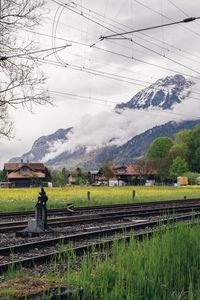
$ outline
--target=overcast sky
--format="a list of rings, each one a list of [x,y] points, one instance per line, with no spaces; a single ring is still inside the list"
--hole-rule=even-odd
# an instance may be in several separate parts
[[[170,26],[163,28],[145,31],[146,32],[126,35],[129,39],[99,40],[99,36],[105,36],[117,32],[123,32],[182,20],[188,16],[200,17],[200,0],[187,1],[179,0],[175,1],[171,0],[115,0],[81,0],[68,3],[68,10],[50,0],[48,0],[48,14],[44,19],[41,26],[35,29],[34,41],[43,49],[69,44],[72,45],[59,52],[46,57],[42,56],[45,62],[40,66],[47,78],[47,86],[55,104],[43,107],[39,106],[34,107],[34,114],[24,109],[11,110],[10,115],[15,123],[15,138],[10,141],[1,139],[1,164],[14,156],[19,156],[30,150],[34,141],[41,136],[50,134],[60,128],[66,128],[82,124],[87,121],[94,125],[94,119],[100,125],[104,124],[106,118],[112,117],[112,111],[116,103],[127,102],[134,94],[160,78],[178,73],[190,76],[192,80],[196,81],[200,73],[200,20],[187,24]],[[197,99],[180,109],[186,111],[188,115],[199,115],[199,104]],[[141,113],[141,117],[150,126],[155,124],[155,118],[149,117],[145,119]]]

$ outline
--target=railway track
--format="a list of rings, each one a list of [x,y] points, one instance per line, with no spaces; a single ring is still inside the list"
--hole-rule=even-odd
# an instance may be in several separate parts
[[[200,198],[194,198],[192,199],[180,199],[172,200],[158,201],[146,202],[142,202],[123,204],[117,204],[99,205],[95,205],[81,206],[73,207],[74,214],[78,214],[88,212],[94,212],[108,210],[124,209],[133,208],[154,207],[161,206],[163,207],[167,205],[175,205],[179,204],[182,205],[190,203],[200,203]],[[19,217],[24,218],[34,216],[35,212],[32,210],[29,210],[25,211],[20,211],[4,212],[0,212],[0,220],[7,218],[11,219]],[[54,208],[48,209],[48,215],[56,215],[71,214],[67,207],[63,208]]]
[[[161,220],[148,221],[144,222],[137,223],[131,222],[127,224],[119,224],[110,228],[93,229],[92,231],[69,235],[57,238],[50,239],[46,240],[41,240],[36,242],[26,243],[9,247],[0,248],[0,253],[1,261],[7,259],[7,261],[0,264],[0,275],[10,268],[25,267],[31,267],[35,265],[46,263],[52,260],[54,257],[64,255],[70,249],[58,250],[57,247],[60,244],[64,245],[65,244],[76,243],[76,245],[72,250],[77,254],[81,254],[94,248],[94,245],[97,249],[101,249],[103,246],[112,244],[114,240],[119,239],[128,239],[127,233],[133,230],[136,237],[138,238],[142,238],[148,234],[152,234],[152,228],[154,228],[160,224],[165,224],[174,223],[181,220],[185,221],[188,220],[195,219],[199,222],[200,217],[200,213],[198,212],[195,214],[191,213],[170,217],[166,217]],[[48,249],[48,251],[44,253],[40,253],[39,255],[35,255],[35,252],[39,253],[43,249]],[[17,253],[19,254],[18,259],[13,259]],[[116,237],[116,234],[122,234],[125,236]],[[31,250],[33,251],[31,254]]]
[[[84,214],[72,216],[56,217],[48,219],[48,224],[51,228],[60,227],[73,226],[79,224],[102,223],[109,222],[117,220],[121,220],[125,218],[132,218],[156,216],[168,215],[178,213],[184,213],[193,211],[196,212],[200,211],[200,201],[196,202],[190,202],[179,204],[179,202],[175,204],[171,205],[167,204],[164,206],[151,208],[147,206],[143,206],[142,208],[129,206],[129,208],[125,207],[119,211],[119,208],[116,210],[113,209],[109,211],[95,212],[88,214]],[[15,231],[23,230],[28,224],[27,219],[22,221],[6,222],[0,222],[0,233],[17,232]]]

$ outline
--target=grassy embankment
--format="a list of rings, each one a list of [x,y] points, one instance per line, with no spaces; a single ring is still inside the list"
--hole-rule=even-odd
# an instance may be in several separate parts
[[[196,300],[200,299],[200,284],[199,280],[200,276],[200,226],[197,225],[190,228],[183,224],[179,224],[179,226],[173,230],[159,231],[149,240],[147,239],[142,242],[136,242],[133,235],[129,244],[122,242],[115,242],[111,250],[105,249],[100,253],[94,250],[89,256],[84,256],[81,261],[72,253],[67,252],[65,256],[57,258],[57,262],[51,263],[48,274],[38,278],[48,282],[54,280],[57,285],[67,284],[75,289],[82,287],[84,292],[83,300],[139,300],[143,299],[154,300]],[[0,295],[5,299],[12,299],[12,295],[20,292],[20,283],[18,287],[14,284],[15,280],[7,281],[0,284]],[[37,280],[37,275],[31,276],[27,275],[29,282]],[[62,269],[60,274],[58,271],[58,262]],[[73,297],[73,300],[81,299],[79,295]],[[24,281],[25,272],[21,280]],[[20,282],[19,276],[17,281]]]
[[[112,252],[108,251],[104,253],[104,257],[102,262],[102,254],[93,253],[89,258],[85,257],[83,259],[81,268],[79,272],[70,271],[70,267],[64,277],[64,281],[75,286],[83,287],[85,296],[84,299],[103,300],[115,299],[116,300],[139,300],[143,299],[154,300],[167,300],[171,299],[176,300],[189,300],[200,299],[200,284],[199,280],[200,276],[200,226],[188,228],[183,224],[179,224],[179,226],[172,231],[160,232],[151,239],[138,244],[132,236],[130,244],[116,242],[113,246]],[[74,256],[71,261],[72,268],[74,271]]]
[[[49,208],[56,207],[65,207],[67,203],[74,203],[74,205],[84,205],[107,204],[123,203],[151,201],[177,199],[183,199],[184,195],[188,198],[196,198],[200,197],[200,186],[174,187],[100,187],[80,187],[53,188],[47,188],[46,191],[49,198],[48,205]],[[0,211],[7,211],[22,210],[33,209],[37,199],[40,188],[12,189],[2,189],[0,191]],[[87,200],[87,191],[90,191],[91,197],[90,201]],[[134,200],[132,198],[132,194],[133,188],[136,192],[136,196]]]

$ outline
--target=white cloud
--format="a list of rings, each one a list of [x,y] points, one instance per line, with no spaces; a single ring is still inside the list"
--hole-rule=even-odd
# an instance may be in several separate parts
[[[122,145],[130,139],[135,136],[154,126],[163,124],[169,121],[173,121],[179,122],[185,120],[194,119],[198,119],[198,112],[200,108],[200,101],[192,98],[196,96],[191,92],[190,98],[186,99],[180,104],[176,104],[172,110],[161,110],[156,109],[146,110],[136,110],[126,109],[121,113],[117,113],[114,111],[106,112],[102,112],[94,116],[89,115],[85,115],[74,128],[72,133],[68,136],[69,140],[63,143],[57,142],[52,145],[51,152],[43,159],[46,161],[53,158],[66,151],[72,152],[81,147],[86,147],[87,151],[95,150],[96,148],[109,145]],[[200,84],[195,84],[195,90]]]
[[[181,118],[168,112],[163,113],[153,112],[149,113],[128,111],[119,116],[112,112],[112,103],[110,106],[103,103],[99,105],[82,99],[78,100],[73,98],[55,95],[55,107],[36,107],[34,116],[22,109],[11,110],[11,115],[15,122],[16,132],[16,139],[10,142],[1,140],[1,164],[13,156],[17,156],[29,151],[35,139],[43,135],[47,135],[59,128],[64,128],[75,126],[74,134],[69,144],[59,145],[59,149],[66,147],[72,149],[83,143],[93,148],[97,143],[106,144],[114,134],[116,143],[120,143],[130,138],[133,134],[137,134],[152,126],[161,124],[173,119]],[[160,66],[189,74],[199,75],[166,59],[161,55],[165,55],[198,71],[200,62],[199,49],[200,43],[199,34],[200,22],[194,22],[183,25],[171,26],[161,29],[144,32],[151,37],[144,36],[151,43],[137,39],[143,35],[137,34],[136,41],[159,52],[161,56],[155,54],[139,46],[120,40],[113,42],[104,41],[97,44],[98,47],[117,52],[121,54],[135,57]],[[127,83],[64,68],[44,64],[43,69],[47,78],[47,83],[49,90],[53,90],[115,101],[120,103],[128,101],[141,87]],[[59,53],[60,58],[67,63],[74,65],[79,65],[117,74],[124,76],[153,82],[158,79],[174,73],[123,57],[100,51],[96,49],[82,46],[75,46],[72,42],[72,46]],[[77,0],[77,3],[94,10],[105,16],[103,24],[108,27],[106,17],[111,18],[130,27],[137,28],[147,27],[170,21],[156,14],[133,1],[128,2],[123,0],[115,1]],[[110,31],[95,25],[71,12],[64,10],[58,25],[57,36],[66,39],[70,39],[87,43],[98,41],[100,35],[107,35]],[[186,17],[167,1],[162,6],[159,0],[139,1],[153,8],[161,13],[177,21]],[[176,107],[175,112],[190,115],[198,115],[199,109],[199,104],[198,100],[191,99]],[[199,9],[199,0],[187,1],[179,0],[175,3],[189,15],[196,16]],[[52,23],[57,6],[55,4],[50,11],[48,21],[37,31],[52,35]],[[44,49],[52,46],[52,38],[42,38],[36,35],[40,47]],[[165,42],[174,46],[178,49],[168,46],[169,51],[163,50],[162,46],[166,46]],[[159,39],[161,48],[156,46],[152,42],[157,42],[150,37]],[[56,46],[63,45],[64,41],[57,41]],[[57,61],[53,55],[48,58]],[[126,27],[115,24],[124,30]],[[193,96],[198,98],[198,94]]]

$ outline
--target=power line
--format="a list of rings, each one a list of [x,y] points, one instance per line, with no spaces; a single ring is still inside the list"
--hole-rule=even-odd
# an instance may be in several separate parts
[[[132,28],[115,20],[111,19],[113,18],[106,17],[99,13],[91,9],[92,8],[88,9],[87,7],[81,6],[83,8],[89,12],[91,13],[91,12],[96,15],[104,18],[104,22],[105,22],[105,18],[110,21],[114,23],[129,29],[133,29]],[[148,35],[144,33],[140,33],[140,35],[143,35],[148,37],[152,39],[165,44],[179,51],[184,52],[194,57],[200,58],[200,57],[195,56],[187,51],[180,49],[176,47],[175,46],[165,42],[166,41],[161,41],[158,39],[154,37]],[[153,9],[148,6],[143,4],[140,2],[136,0],[134,0],[134,1],[148,9],[155,13],[160,15],[171,21],[174,21],[170,18],[169,18],[163,14]],[[183,27],[186,29],[196,34],[198,33],[192,31],[191,29]],[[76,3],[76,6],[80,6],[78,3]],[[109,25],[113,26],[112,24],[108,23],[106,24],[111,24]],[[139,37],[137,38],[141,39],[143,38]],[[188,17],[189,17],[189,15],[185,15]],[[113,27],[117,28],[116,26]],[[182,25],[181,25],[182,27],[184,26]],[[199,33],[198,35],[200,36]],[[167,50],[169,51],[168,48]],[[119,27],[118,28],[119,30]]]
[[[146,82],[142,80],[129,78],[130,77],[121,76],[117,74],[101,71],[90,68],[88,68],[76,65],[68,64],[61,64],[61,63],[49,60],[38,59],[38,61],[43,62],[48,64],[53,65],[60,67],[64,67],[64,68],[87,73],[98,76],[115,80],[139,86],[146,87],[148,86],[141,83],[153,84],[150,82]]]
[[[146,49],[151,52],[156,54],[175,63],[180,65],[180,64],[184,67],[191,70],[192,71],[194,71],[193,68],[188,67],[183,64],[177,62],[177,60],[174,60],[169,57],[168,58],[165,54],[164,56],[162,55],[158,52],[150,48],[146,47],[145,46],[134,41],[134,44],[136,44]],[[157,44],[158,43],[151,42],[148,40],[140,37],[136,37],[144,41],[152,44],[156,46],[166,50],[166,51],[174,53],[176,55],[182,56],[185,58],[194,62],[200,63],[200,61],[198,61],[183,55],[184,54],[177,53],[164,47]],[[82,10],[83,8],[91,13],[91,12],[96,15],[104,18],[104,24],[105,22],[105,18],[111,21],[127,28],[131,29],[131,28],[125,25],[115,21],[114,20],[107,17],[103,16],[95,11],[82,6],[81,7]],[[179,49],[176,47],[165,42],[164,43],[167,45],[179,51],[184,52],[190,55],[191,55],[190,53]],[[151,37],[143,33],[144,36],[150,37],[150,38],[159,41],[157,42],[161,42],[157,39]],[[80,29],[74,28],[77,30],[82,32]],[[64,23],[60,23],[62,24],[66,26],[68,26]],[[76,4],[76,6],[81,6],[78,4]],[[119,27],[116,27],[115,25],[115,27],[119,29]],[[65,8],[63,5],[63,9]],[[113,26],[113,25],[109,23],[109,24]],[[136,50],[137,52],[139,51],[137,50]],[[141,32],[140,34],[142,34]],[[130,49],[132,49],[131,47]],[[193,54],[192,56],[194,56]],[[163,43],[163,40],[162,42]]]
[[[93,48],[97,50],[105,52],[111,54],[119,56],[127,59],[131,59],[133,61],[137,61],[163,70],[169,71],[174,73],[178,73],[182,75],[197,79],[199,79],[199,77],[189,74],[175,70],[165,67],[152,63],[145,61],[141,59],[135,58],[131,56],[116,52],[106,49],[98,47],[99,46],[94,46]],[[88,47],[90,48],[90,45],[89,45],[85,43],[72,40],[59,37],[55,37],[56,39],[72,43]],[[52,38],[51,35],[30,30],[26,29],[20,29],[20,30],[35,34],[36,34],[47,37]]]
[[[181,8],[176,4],[174,3],[170,0],[167,1],[178,10],[183,13],[186,17],[189,17],[189,15]],[[200,26],[200,25],[197,21],[196,24]]]
[[[188,17],[190,16],[186,13],[184,12],[186,11],[184,11],[170,0],[168,0],[169,3],[180,11],[187,17]]]
[[[137,0],[134,0],[135,2],[151,11],[157,14],[158,15],[159,15],[171,21],[175,21],[174,20],[163,14],[159,12],[151,7],[148,6],[141,2]],[[200,37],[200,34],[199,33],[194,31],[190,28],[185,27],[183,24],[180,24],[180,26],[181,26],[187,30],[191,32]]]
[[[71,69],[77,71],[89,73],[93,75],[100,76],[106,78],[117,80],[121,82],[122,81],[126,83],[144,86],[142,87],[146,88],[150,85],[144,85],[133,82],[126,80],[122,80],[120,75],[110,73],[106,72],[104,75],[104,72],[100,71],[96,71],[95,69],[89,69],[85,68],[85,69],[80,66],[74,65],[64,65],[54,61],[48,60],[38,59],[38,61],[51,65],[64,68],[67,69]],[[192,89],[192,93],[196,94],[200,94],[200,90],[196,89]],[[200,98],[190,97],[188,98],[193,99],[199,101],[200,101]],[[150,82],[144,81],[142,82],[147,83],[151,85],[154,83]],[[111,77],[112,75],[117,76],[115,77]],[[121,77],[126,79],[127,77]],[[101,73],[96,73],[96,72],[100,72]],[[131,80],[131,78],[128,78],[129,79]],[[93,72],[94,70],[94,74]]]
[[[130,34],[132,33],[136,33],[148,30],[150,30],[158,28],[165,27],[178,24],[184,23],[188,23],[193,21],[196,20],[200,19],[200,17],[191,17],[184,19],[180,21],[173,22],[159,25],[149,27],[135,30],[128,31],[105,36],[100,36],[100,38],[99,38],[101,41],[105,39],[108,39],[113,38],[117,36],[122,36],[124,39],[124,35]]]
[[[108,103],[117,104],[115,101],[98,98],[90,96],[86,96],[75,94],[64,92],[57,91],[53,90],[49,90],[50,93],[57,94],[63,96],[68,96],[74,98],[78,98],[75,100],[82,101],[81,99],[86,100],[89,102],[95,103],[91,100],[94,100],[100,102]],[[200,119],[200,116],[188,115],[189,114],[178,113],[171,111],[167,110],[163,110],[155,109],[149,110],[131,109],[135,112],[138,113],[147,114],[151,114],[155,115],[155,111],[157,116],[157,112],[158,113],[170,114],[181,117],[187,117],[191,118]]]
[[[57,50],[57,51],[65,49],[65,48],[70,46],[72,45],[67,45],[66,43],[66,45],[53,48],[44,49],[40,50],[32,51],[19,54],[8,56],[2,56],[1,55],[0,60],[3,61],[7,60],[11,58],[23,57],[29,55],[40,53],[46,52],[48,51]]]
[[[82,6],[82,8],[83,8],[89,12],[101,17],[105,18],[110,21],[126,28],[131,29],[133,29],[132,28],[126,25],[119,22],[108,17],[103,16],[103,15],[91,9],[85,8],[87,7]],[[176,47],[175,46],[165,42],[166,41],[161,41],[156,38],[140,32],[140,35],[143,35],[148,37],[161,43],[163,43],[177,50],[185,53],[194,57],[200,58],[200,57],[195,56],[187,51],[180,49]],[[173,21],[173,20],[162,14],[156,11],[145,5],[144,5],[140,2],[135,0],[135,2],[139,3],[139,4],[144,6],[144,7],[149,9],[155,13],[156,13],[162,16],[171,21]],[[138,37],[138,38],[146,41],[150,43],[153,43],[151,42],[146,40],[140,37]],[[193,32],[191,29],[187,28],[185,29],[187,29],[192,32]],[[77,2],[76,5],[76,6],[80,6]],[[112,26],[114,26],[111,24],[110,23],[106,23]],[[156,46],[160,47],[162,46],[158,46],[160,45],[155,44]],[[118,29],[120,28],[115,26],[114,27]],[[164,49],[166,49],[168,51],[170,50],[165,48]],[[195,31],[194,33],[196,33]],[[163,48],[163,46],[161,47]],[[197,62],[196,60],[195,62]],[[200,63],[199,61],[198,63]],[[104,21],[105,23],[105,20]],[[180,56],[180,53],[179,54]]]
[[[151,49],[133,41],[132,39],[124,37],[124,35],[120,33],[115,33],[117,32],[113,30],[107,27],[106,27],[100,23],[95,21],[89,17],[85,16],[87,15],[81,11],[76,11],[70,7],[69,6],[69,5],[62,2],[61,1],[59,2],[55,0],[51,0],[60,6],[64,7],[69,10],[93,22],[98,25],[107,29],[113,32],[114,32],[114,34],[107,36],[103,37],[99,40],[103,40],[105,38],[114,37],[119,35],[128,40],[160,56],[165,59],[166,59],[183,67],[187,69],[200,75],[200,72],[197,71],[173,59],[163,55],[154,50]],[[177,24],[183,22],[190,22],[197,18],[188,18],[178,22],[169,23],[170,25],[175,24]],[[135,31],[131,31],[125,32],[125,34],[134,32],[138,32],[138,30],[133,30]],[[95,42],[92,46],[91,44],[90,47],[94,47],[96,44]],[[167,26],[165,25],[167,24],[163,25],[158,26],[158,27]],[[133,59],[138,60],[138,59],[133,58]],[[200,18],[200,17],[196,17],[199,18]],[[140,29],[139,31],[141,31]]]

